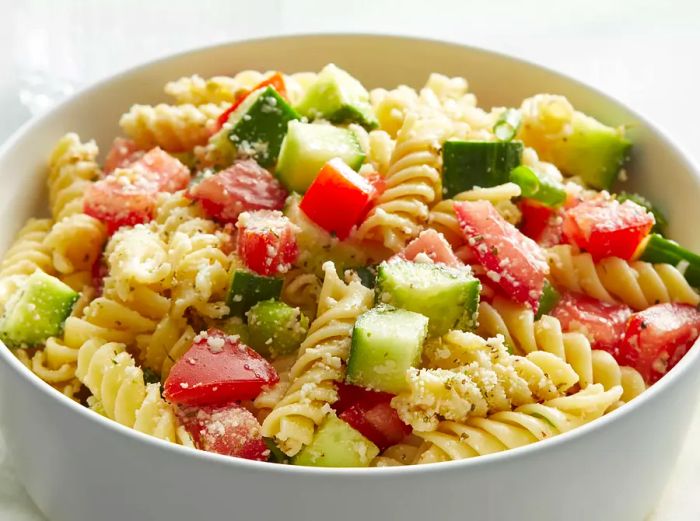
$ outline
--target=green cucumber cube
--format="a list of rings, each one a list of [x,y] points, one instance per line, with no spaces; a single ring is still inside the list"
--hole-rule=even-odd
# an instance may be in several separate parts
[[[214,326],[228,335],[237,336],[239,337],[241,342],[249,346],[249,336],[250,338],[249,330],[247,325],[240,316],[230,316],[230,317],[216,321]]]
[[[254,158],[261,166],[268,167],[274,165],[277,160],[283,139],[286,134],[288,123],[299,118],[297,113],[277,92],[273,87],[268,87],[247,97],[243,103],[231,114],[228,121],[218,133],[211,138],[211,142],[217,150],[223,161],[229,164],[237,157],[241,156]]]
[[[275,358],[281,355],[290,354],[297,350],[306,336],[309,325],[309,319],[298,308],[292,307],[278,300],[272,299],[256,303],[247,313],[249,336],[249,345],[259,353],[266,357]]]
[[[303,123],[298,121],[289,121],[288,131],[282,143],[279,158],[276,169],[276,174],[285,186],[291,191],[302,193],[306,191],[326,162],[336,157],[340,158],[354,170],[358,170],[366,158],[354,131],[327,125]]]
[[[347,423],[340,419],[335,414],[331,414],[326,417],[317,430],[311,443],[302,449],[292,460],[293,465],[323,467],[368,467],[373,459],[380,453],[378,447]]]
[[[468,268],[456,268],[439,264],[419,263],[402,260],[380,263],[378,270],[376,291],[378,301],[396,307],[419,313],[429,318],[429,332],[431,336],[440,336],[452,329],[473,329],[476,325],[480,288],[480,282],[473,276]]]
[[[448,141],[444,143],[442,152],[443,162],[443,195],[445,199],[453,197],[459,193],[469,190],[475,187],[490,187],[509,182],[511,170],[520,164],[523,147],[522,141],[496,141],[492,142],[480,141]]]
[[[8,347],[15,348],[38,346],[44,343],[49,337],[58,336],[62,333],[64,323],[70,314],[79,294],[60,280],[39,270],[28,277],[24,285],[7,305],[5,313],[0,322],[0,338]]]
[[[387,306],[380,306],[367,311],[357,319],[353,331],[351,349],[347,367],[347,382],[367,388],[397,394],[406,388],[406,373],[409,368],[418,366],[424,341],[427,336],[428,318],[418,313],[402,309],[397,309]]]
[[[270,299],[279,298],[282,288],[283,280],[279,278],[268,277],[259,275],[243,270],[236,270],[233,275],[227,299],[227,304],[230,310],[230,316],[243,317],[252,306],[261,301]]]
[[[357,123],[368,129],[376,128],[379,124],[369,101],[369,94],[362,84],[348,73],[333,64],[328,64],[319,74],[316,80],[308,89],[304,97],[296,108],[302,115],[312,119],[324,119],[334,123]]]

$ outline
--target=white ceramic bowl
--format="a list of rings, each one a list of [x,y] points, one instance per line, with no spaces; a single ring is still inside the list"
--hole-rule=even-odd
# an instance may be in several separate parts
[[[425,519],[629,520],[640,521],[649,513],[659,496],[677,457],[699,389],[700,349],[696,346],[668,375],[639,398],[591,424],[535,445],[471,460],[415,467],[375,469],[314,469],[253,462],[194,451],[153,439],[104,419],[55,392],[26,370],[4,347],[0,346],[0,401],[3,430],[17,473],[40,508],[54,521],[247,520],[402,520]],[[524,97],[540,92],[564,93],[578,108],[611,124],[629,123],[635,145],[629,184],[658,203],[670,217],[672,237],[700,251],[700,237],[692,224],[700,221],[700,181],[697,170],[657,128],[613,99],[557,73],[509,57],[468,47],[412,38],[347,35],[316,35],[274,38],[233,43],[178,55],[125,72],[83,91],[45,115],[26,124],[0,151],[0,251],[4,251],[23,222],[32,215],[45,213],[45,158],[56,140],[67,131],[76,131],[84,138],[95,138],[104,152],[118,132],[118,118],[133,103],[159,102],[165,81],[196,73],[206,76],[231,73],[244,69],[317,70],[332,61],[356,75],[367,86],[422,85],[430,71],[467,77],[482,106],[518,105]]]

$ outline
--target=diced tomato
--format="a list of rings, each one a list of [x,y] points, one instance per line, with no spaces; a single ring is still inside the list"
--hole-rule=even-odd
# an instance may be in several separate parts
[[[547,273],[549,269],[542,249],[531,239],[522,234],[518,229],[503,219],[490,202],[484,201],[468,202],[454,202],[455,213],[466,242],[471,246],[480,264],[486,269],[486,276],[496,283],[516,302],[530,306],[533,310],[537,309]]]
[[[365,215],[374,193],[374,188],[368,181],[353,170],[341,158],[334,158],[326,163],[321,169],[301,200],[300,205],[301,210],[313,221],[328,232],[336,235],[339,239],[343,240],[348,237],[353,227],[358,224]]]
[[[141,157],[128,166],[154,182],[159,192],[174,192],[186,188],[191,178],[189,169],[176,158],[161,149],[157,147],[150,150]]]
[[[109,268],[102,252],[95,261],[91,269],[91,277],[92,285],[95,290],[97,296],[101,296],[104,288],[104,279],[109,275]]]
[[[548,207],[528,199],[522,199],[520,203],[520,208],[522,215],[522,221],[520,227],[521,232],[535,241],[542,247],[550,247],[561,243],[563,234],[563,219],[561,210]]]
[[[632,309],[623,304],[612,304],[603,302],[587,296],[570,293],[563,293],[559,301],[549,314],[557,318],[560,322],[564,331],[577,331],[583,333],[590,341],[594,349],[602,349],[616,356],[618,352],[620,343],[624,335],[627,321],[632,314]]]
[[[90,185],[85,192],[84,197],[83,209],[85,213],[105,223],[109,234],[111,234],[122,226],[131,226],[150,221],[155,213],[157,188],[154,183],[130,170],[118,170],[116,174],[111,174],[105,178]]]
[[[382,392],[377,392],[346,384],[340,384],[338,388],[339,399],[333,406],[341,418],[375,444],[382,450],[399,442],[411,432],[411,428],[402,422],[397,413],[390,405],[393,395]]]
[[[287,98],[286,86],[282,73],[276,71],[276,73],[259,83],[251,90],[245,90],[238,95],[233,103],[225,112],[221,114],[217,120],[217,130],[221,128],[228,121],[229,117],[247,97],[250,93],[267,86],[272,86],[282,98]]]
[[[145,152],[139,149],[134,140],[118,137],[114,141],[106,157],[103,170],[107,175],[117,168],[122,168],[130,164],[141,157]]]
[[[638,370],[648,384],[654,383],[676,365],[692,346],[700,333],[700,311],[691,305],[666,303],[653,306],[632,315],[628,322],[617,361],[622,364],[631,366]]]
[[[632,257],[640,243],[653,227],[655,220],[652,214],[642,207],[628,200],[622,203],[618,201],[599,198],[581,203],[565,212],[563,228],[565,237],[572,243],[589,252],[595,261],[608,257],[613,256],[628,260]]]
[[[236,225],[238,229],[237,246],[237,253],[247,267],[259,274],[268,276],[286,273],[298,256],[298,248],[295,235],[296,227],[280,211],[263,210],[241,213]]]
[[[260,425],[251,412],[236,403],[233,403],[219,407],[189,407],[180,409],[178,416],[183,426],[192,437],[196,447],[202,450],[230,456],[259,461],[267,461],[270,453],[263,440]]]
[[[207,215],[219,221],[227,223],[235,223],[241,213],[245,211],[266,209],[271,210],[278,210],[282,208],[288,193],[276,178],[253,160],[248,159],[235,162],[230,168],[206,177],[188,191],[188,197],[199,202]]]
[[[277,372],[262,356],[241,342],[237,336],[230,336],[217,329],[211,329],[196,336],[191,347],[179,361],[174,364],[164,386],[164,395],[167,400],[178,405],[202,406],[207,405],[220,405],[236,400],[254,399],[265,386],[276,383],[279,379]]]
[[[376,172],[373,172],[364,176],[367,181],[373,186],[374,190],[372,200],[375,201],[382,195],[386,188],[386,181],[384,177],[380,174]]]
[[[463,266],[463,263],[457,258],[449,244],[442,234],[432,229],[427,229],[419,234],[419,236],[408,244],[397,256],[412,261],[420,254],[426,255],[434,262],[456,267]]]

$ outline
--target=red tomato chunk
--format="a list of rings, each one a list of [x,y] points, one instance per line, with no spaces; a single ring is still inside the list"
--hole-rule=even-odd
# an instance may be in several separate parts
[[[367,390],[360,387],[344,384],[339,385],[339,399],[334,405],[339,417],[383,450],[403,440],[411,431],[410,427],[401,421],[396,411],[390,404],[393,395],[386,393]]]
[[[321,169],[301,201],[300,207],[309,218],[328,232],[336,235],[339,239],[343,240],[349,236],[353,227],[360,223],[366,214],[374,194],[374,187],[370,182],[357,173],[339,158],[335,158],[326,163]]]
[[[549,313],[559,320],[564,331],[575,331],[583,333],[591,343],[593,348],[607,351],[617,358],[619,353],[619,346],[624,334],[627,321],[632,314],[632,309],[623,304],[612,304],[603,302],[587,296],[570,293],[563,293],[555,308]]]
[[[455,213],[461,229],[468,244],[472,249],[479,262],[486,269],[486,276],[501,287],[510,298],[519,303],[529,305],[534,311],[538,307],[546,276],[549,270],[543,251],[533,240],[525,236],[515,227],[503,219],[490,202],[485,201],[469,202],[454,202]]]
[[[419,234],[419,236],[408,244],[398,255],[400,257],[410,261],[415,260],[418,255],[424,254],[434,262],[457,267],[464,265],[455,255],[450,245],[441,233],[431,229],[427,229]]]
[[[133,169],[147,179],[154,182],[158,192],[168,192],[172,193],[186,188],[191,178],[189,169],[176,158],[161,149],[156,147],[152,149],[138,159],[131,163],[128,167]]]
[[[246,211],[266,209],[271,210],[278,210],[282,208],[288,193],[275,177],[253,160],[243,160],[236,162],[226,170],[206,177],[188,191],[188,197],[199,202],[207,215],[212,218],[225,223],[235,223],[241,213]]]
[[[551,208],[527,199],[523,199],[520,203],[520,208],[522,215],[522,222],[519,228],[523,234],[537,242],[541,247],[550,247],[561,243],[563,232],[563,220],[561,210]]]
[[[108,153],[105,160],[103,170],[107,175],[118,168],[122,168],[130,164],[142,156],[145,152],[139,149],[135,142],[129,139],[119,137],[114,140],[111,148]]]
[[[700,332],[700,312],[692,306],[684,304],[659,304],[634,314],[628,321],[618,360],[621,364],[630,365],[639,371],[647,383],[654,383],[676,365],[697,339]]]
[[[164,395],[167,400],[178,405],[189,405],[196,406],[225,404],[235,400],[245,400],[255,398],[264,386],[276,383],[279,379],[277,372],[262,356],[241,342],[237,336],[230,336],[217,329],[211,329],[196,336],[191,347],[179,361],[175,363],[164,385]]]
[[[236,225],[238,229],[237,246],[237,253],[247,267],[259,274],[268,276],[286,273],[298,256],[298,248],[295,235],[296,227],[280,211],[259,210],[241,214]]]
[[[641,242],[651,229],[655,221],[653,215],[640,206],[628,200],[620,204],[617,200],[597,199],[583,202],[565,212],[563,229],[566,237],[570,242],[589,252],[595,261],[612,255],[629,261]]]
[[[192,407],[184,408],[179,411],[178,417],[187,431],[192,437],[196,447],[202,450],[230,456],[259,461],[267,461],[270,453],[263,440],[260,425],[251,412],[236,403],[217,407]]]

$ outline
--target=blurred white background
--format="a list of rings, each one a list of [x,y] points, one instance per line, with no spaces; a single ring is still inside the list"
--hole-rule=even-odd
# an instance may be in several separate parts
[[[136,63],[195,46],[260,36],[306,32],[380,32],[434,37],[494,49],[537,62],[576,77],[620,99],[664,128],[696,161],[700,163],[700,105],[697,94],[700,77],[697,57],[700,52],[700,0],[480,0],[406,0],[395,2],[385,0],[333,2],[329,0],[0,0],[0,143],[24,121],[76,89]],[[653,520],[700,520],[700,499],[696,491],[700,483],[700,418],[698,414],[673,478]],[[13,478],[11,470],[0,464],[0,519],[18,521],[41,519]],[[0,460],[4,449],[0,441]]]

